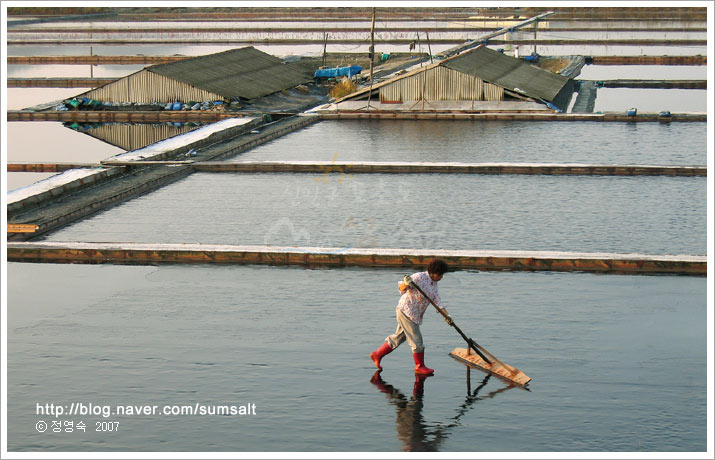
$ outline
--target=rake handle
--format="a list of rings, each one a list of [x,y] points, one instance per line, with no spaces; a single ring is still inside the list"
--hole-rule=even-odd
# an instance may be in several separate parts
[[[481,358],[489,364],[493,363],[478,349],[479,345],[472,339],[466,336],[460,328],[452,320],[450,324],[460,335],[467,343],[468,347],[473,349]],[[425,297],[436,309],[446,320],[448,317],[432,299],[424,293],[424,292],[414,281],[409,284],[415,287],[421,295]]]

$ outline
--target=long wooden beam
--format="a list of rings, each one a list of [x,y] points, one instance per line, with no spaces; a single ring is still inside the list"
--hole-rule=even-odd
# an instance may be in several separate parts
[[[639,113],[635,116],[629,116],[624,113],[617,112],[595,113],[480,113],[458,112],[389,112],[383,111],[357,112],[340,111],[336,112],[320,112],[321,119],[386,119],[415,120],[419,119],[430,120],[475,120],[488,121],[492,120],[511,121],[568,121],[572,122],[585,121],[616,122],[707,122],[707,113],[672,113],[670,117],[661,116],[657,113]]]
[[[194,56],[104,56],[89,55],[85,56],[7,56],[7,64],[35,65],[54,64],[79,65],[96,65],[103,64],[124,65],[147,64],[156,64],[174,62],[189,58]],[[692,56],[588,56],[594,65],[692,65],[701,66],[707,64],[707,57],[703,55],[696,55]],[[367,53],[347,53],[358,55],[364,55]],[[335,53],[328,53],[329,56]]]
[[[8,110],[7,115],[7,121],[65,121],[88,122],[161,122],[172,121],[177,122],[200,121],[212,122],[228,118],[239,118],[251,115],[247,114],[205,111],[87,111],[82,110],[76,111],[40,111],[18,110]]]
[[[232,13],[205,13],[201,12],[181,13],[173,13],[105,14],[109,19],[100,22],[160,22],[170,21],[175,23],[210,22],[296,22],[306,23],[317,22],[321,23],[338,22],[368,22],[370,18],[370,10],[358,12],[353,8],[344,8],[338,12],[318,12],[313,9],[298,10],[294,9],[284,10],[278,8],[275,12],[257,14],[248,12]],[[457,22],[461,24],[500,23],[514,24],[522,20],[520,16],[524,11],[492,10],[481,14],[472,10],[461,14],[454,10],[444,11],[430,9],[420,12],[392,12],[381,8],[379,14],[380,19],[384,22]],[[645,22],[658,22],[671,21],[691,23],[708,21],[705,7],[700,11],[692,10],[679,14],[666,11],[653,11],[650,7],[645,14],[619,14],[623,11],[607,11],[595,14],[591,12],[577,13],[561,11],[554,7],[558,22],[624,22],[628,21]],[[36,21],[49,22],[56,22],[60,20],[97,19],[101,15],[89,15],[60,17],[52,15],[32,15]],[[12,16],[16,21],[9,21],[8,30],[26,25],[17,20],[22,16]]]
[[[707,65],[707,57],[704,55],[682,56],[619,56],[611,55],[601,56],[595,55],[588,58],[593,65],[658,65],[679,66],[683,65],[698,66],[702,66]]]
[[[370,13],[368,9],[350,8],[343,8],[339,11],[317,11],[313,9],[287,9],[277,8],[269,12],[238,11],[234,12],[205,12],[175,13],[154,12],[142,13],[124,13],[116,15],[118,20],[127,21],[157,21],[190,22],[211,20],[216,21],[239,21],[264,22],[269,21],[292,22],[308,22],[315,21],[326,22],[369,21]],[[604,12],[580,11],[563,11],[557,7],[555,11],[558,15],[558,21],[639,21],[663,21],[668,20],[684,22],[707,21],[706,8],[684,8],[677,11],[646,7],[640,11],[611,9],[603,8]],[[415,21],[506,22],[518,22],[523,11],[504,9],[484,11],[475,11],[435,10],[428,8],[420,11],[398,11],[381,9],[380,18],[384,21]]]
[[[186,166],[195,163],[191,160],[178,160],[174,161],[166,160],[149,160],[127,161],[108,160],[95,163],[79,163],[67,162],[49,163],[45,162],[39,163],[17,162],[7,162],[7,172],[21,172],[44,173],[64,172],[72,169],[89,168],[105,168],[117,166],[135,166],[139,167],[150,166]]]
[[[92,168],[102,167],[102,165],[98,163],[69,163],[71,162],[49,163],[45,162],[41,163],[13,162],[7,162],[7,172],[21,172],[44,173],[51,173],[62,172],[73,169]]]
[[[610,80],[597,80],[598,85],[607,88],[630,88],[653,89],[707,89],[707,80],[655,80],[633,79],[614,79]]]
[[[324,44],[365,45],[365,39],[352,39],[330,38],[326,39],[278,38],[225,38],[167,38],[163,39],[107,38],[69,39],[62,40],[54,39],[7,39],[8,45],[102,44],[121,45],[154,44],[175,44],[179,43],[208,44],[283,45],[319,45]],[[674,47],[707,46],[707,39],[610,39],[606,40],[596,39],[488,39],[484,39],[476,44],[486,41],[492,45],[538,45],[545,46],[562,45],[641,46],[667,46]],[[405,38],[381,38],[374,41],[379,45],[409,45],[415,39]],[[433,45],[447,45],[464,43],[469,38],[436,38],[429,41]]]
[[[195,170],[205,172],[246,172],[250,173],[261,172],[315,173],[322,174],[336,173],[347,174],[370,174],[379,173],[402,174],[406,173],[421,174],[439,173],[454,174],[515,174],[538,175],[604,175],[627,176],[644,175],[653,176],[707,176],[707,166],[670,166],[624,165],[562,164],[544,164],[492,163],[476,164],[454,163],[425,163],[347,162],[328,161],[318,162],[309,162],[200,162],[192,164]]]
[[[73,263],[99,263],[144,265],[162,263],[191,263],[256,264],[343,267],[353,266],[370,267],[410,268],[423,265],[433,258],[442,258],[455,270],[520,271],[574,271],[628,274],[671,274],[703,276],[707,274],[707,256],[589,253],[509,251],[471,251],[441,250],[289,247],[188,244],[96,243],[54,242],[7,242],[7,257],[10,262]]]
[[[457,112],[388,112],[384,111],[358,112],[319,112],[320,117],[324,119],[361,119],[366,118],[407,119],[442,119],[446,120],[459,119],[482,120],[539,121],[592,121],[615,122],[651,122],[655,121],[692,122],[700,122],[707,121],[707,113],[672,113],[670,117],[663,117],[656,113],[639,113],[635,116],[628,116],[623,113],[609,112],[600,114],[590,113],[585,114],[565,113],[483,113]],[[181,111],[142,111],[138,112],[120,111],[18,111],[8,110],[7,121],[64,121],[87,122],[116,122],[215,121],[227,118],[249,116],[256,114],[221,112]],[[278,116],[287,114],[272,114]]]
[[[498,174],[533,175],[598,175],[621,176],[707,176],[707,166],[679,166],[565,164],[478,163],[474,164],[458,163],[433,163],[341,162],[332,161],[312,162],[195,162],[191,160],[181,161],[115,161],[107,160],[100,163],[7,163],[7,172],[62,172],[70,169],[83,168],[95,168],[115,166],[131,167],[154,166],[180,166],[191,165],[195,171],[219,173],[314,173],[323,174],[335,173],[348,174],[373,174],[378,173],[401,174],[430,174],[434,173],[453,174]]]
[[[166,33],[170,34],[185,33],[199,33],[203,34],[212,33],[315,33],[339,33],[343,34],[356,33],[370,33],[370,27],[344,27],[334,26],[312,27],[262,27],[205,27],[182,27],[160,28],[155,27],[101,28],[91,28],[47,27],[39,28],[27,27],[23,28],[13,27],[8,30],[8,34],[21,33],[57,33],[88,34],[106,33],[119,34]],[[610,27],[560,27],[544,26],[540,24],[537,32],[597,32],[601,31],[614,32],[693,32],[707,32],[707,28],[698,26],[694,27]],[[417,32],[440,33],[493,32],[498,30],[502,27],[486,26],[473,26],[464,23],[450,27],[427,26],[407,27],[376,26],[376,32],[383,33],[413,33]]]
[[[34,233],[40,226],[33,224],[7,224],[6,229],[7,227],[7,233],[11,234],[12,233]]]
[[[93,88],[114,82],[118,78],[64,78],[61,77],[57,78],[7,78],[7,88],[14,88],[41,87],[44,88]]]
[[[33,65],[56,64],[79,65],[99,65],[103,64],[124,65],[147,64],[157,64],[175,62],[192,57],[193,56],[140,56],[124,55],[112,56],[90,55],[82,55],[78,56],[7,56],[7,64]]]

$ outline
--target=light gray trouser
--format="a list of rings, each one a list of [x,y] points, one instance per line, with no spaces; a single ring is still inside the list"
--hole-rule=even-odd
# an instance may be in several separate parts
[[[386,340],[393,350],[406,340],[408,341],[413,353],[419,353],[424,351],[423,339],[420,330],[419,325],[410,320],[400,309],[396,310],[397,327],[395,333],[387,337]]]

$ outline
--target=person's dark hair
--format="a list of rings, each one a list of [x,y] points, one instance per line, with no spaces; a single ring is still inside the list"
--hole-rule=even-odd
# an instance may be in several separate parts
[[[427,268],[428,273],[439,275],[443,275],[449,271],[449,265],[441,259],[433,259],[429,264]]]

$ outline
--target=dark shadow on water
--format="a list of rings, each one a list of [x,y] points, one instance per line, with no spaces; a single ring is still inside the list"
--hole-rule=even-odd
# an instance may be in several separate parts
[[[460,420],[468,411],[476,401],[492,398],[498,394],[515,387],[515,385],[511,384],[481,396],[479,396],[480,391],[486,386],[490,379],[491,375],[487,374],[478,386],[472,392],[471,385],[471,369],[467,365],[467,395],[465,400],[459,407],[455,416],[451,418],[449,423],[427,424],[422,414],[424,389],[425,382],[430,376],[416,374],[411,397],[407,397],[398,389],[383,380],[379,369],[369,381],[385,394],[390,404],[394,406],[396,413],[396,424],[397,436],[403,445],[402,451],[413,452],[438,452],[442,443],[448,438],[451,429],[461,425]]]

